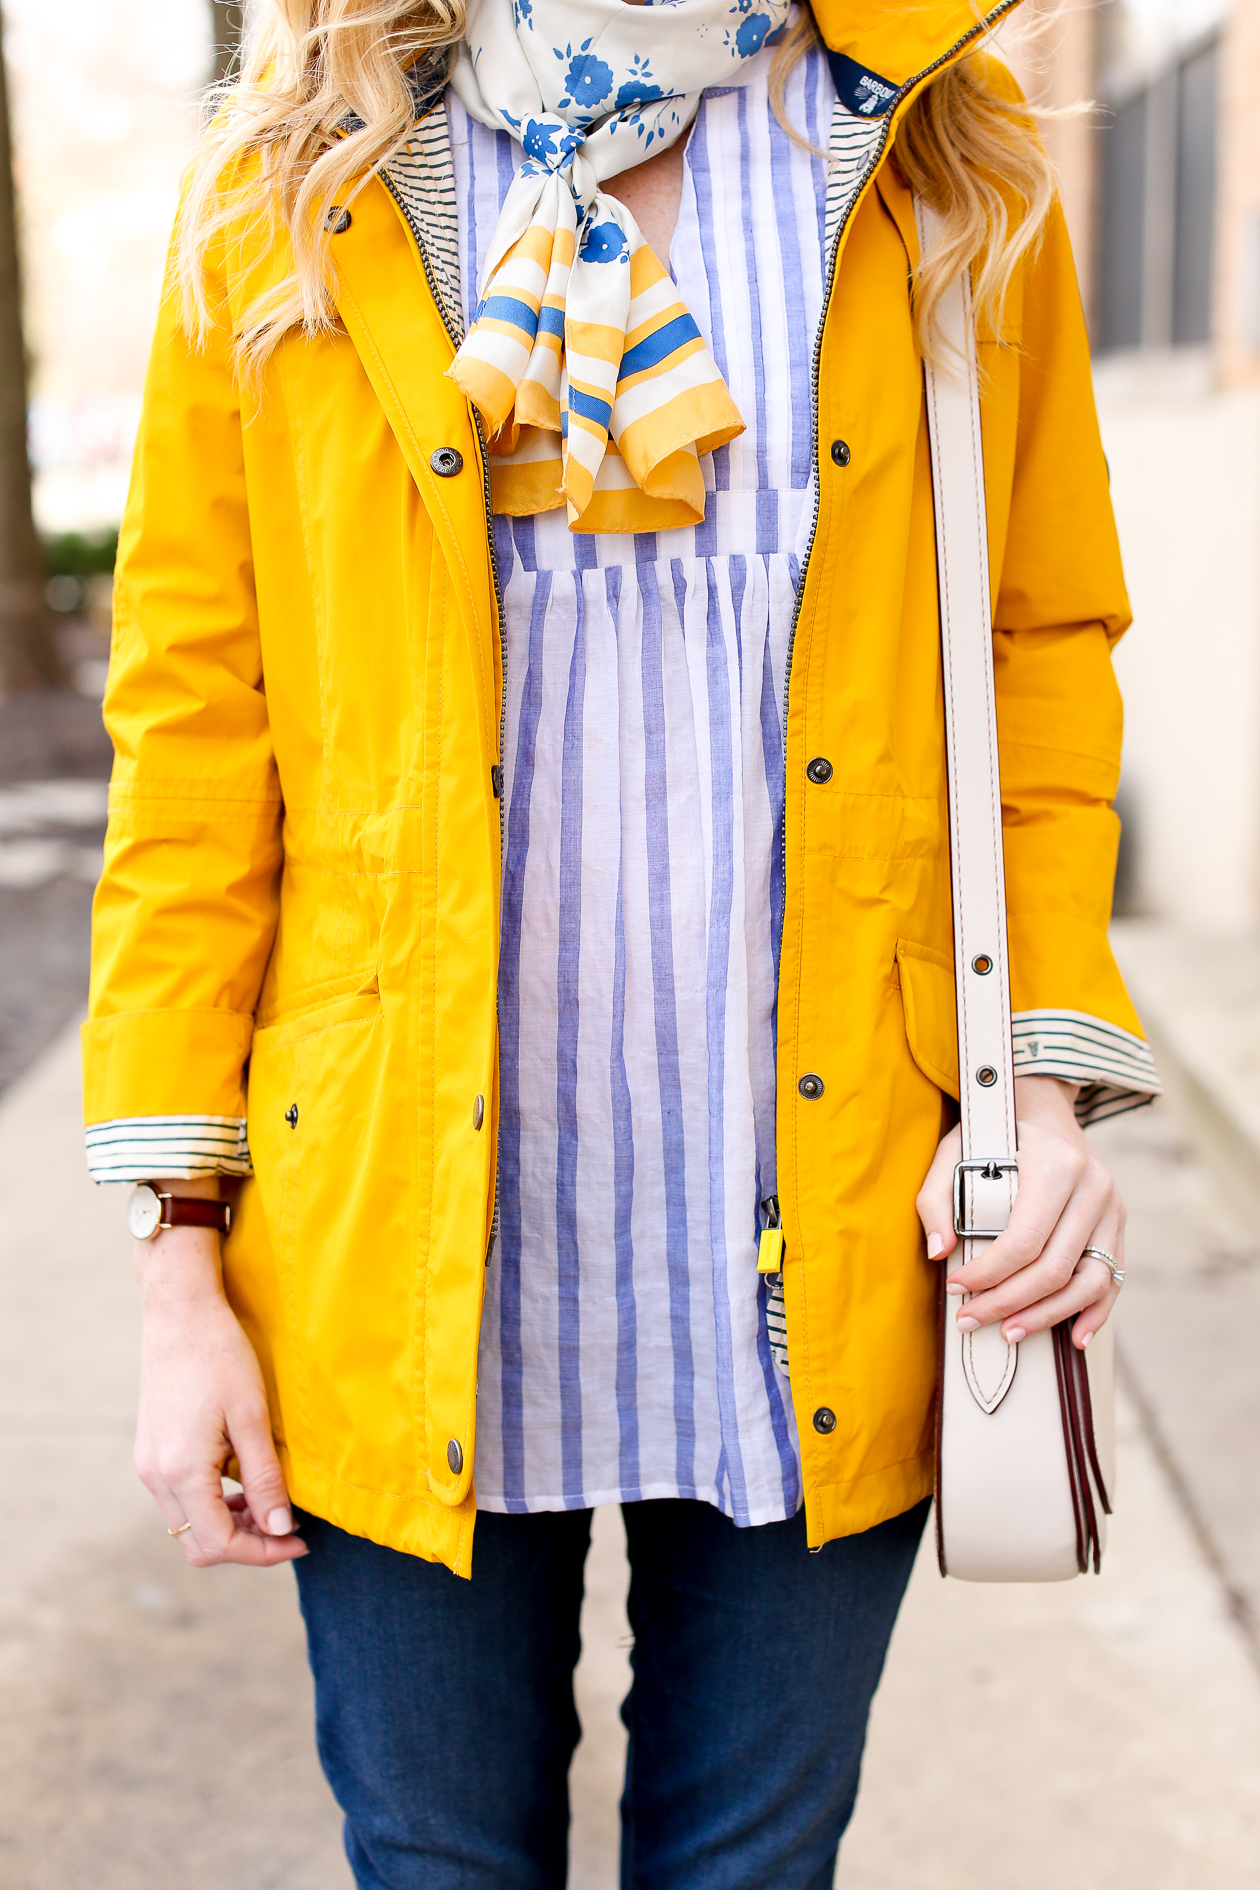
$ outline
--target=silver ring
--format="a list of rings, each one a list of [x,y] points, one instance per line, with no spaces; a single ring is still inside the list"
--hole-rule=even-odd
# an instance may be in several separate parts
[[[1109,1269],[1114,1285],[1121,1286],[1124,1282],[1127,1273],[1118,1263],[1113,1255],[1098,1246],[1090,1245],[1084,1248],[1082,1258],[1091,1257],[1100,1261]]]

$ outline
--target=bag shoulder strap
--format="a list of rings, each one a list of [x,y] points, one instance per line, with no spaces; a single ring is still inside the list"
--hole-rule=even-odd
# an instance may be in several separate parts
[[[943,296],[937,312],[946,365],[925,362],[925,389],[935,517],[948,785],[963,1163],[955,1184],[959,1227],[993,1235],[1005,1228],[1014,1196],[1016,1135],[1004,869],[979,381],[969,272],[964,270]],[[939,223],[935,212],[916,198],[916,217],[922,247],[929,244]]]

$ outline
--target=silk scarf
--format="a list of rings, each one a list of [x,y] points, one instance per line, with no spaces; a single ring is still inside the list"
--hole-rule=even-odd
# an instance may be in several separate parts
[[[741,68],[784,28],[790,0],[672,0],[646,7],[615,0],[469,0],[467,33],[450,81],[471,117],[511,133],[524,149],[485,262],[476,313],[448,373],[481,413],[488,435],[493,510],[520,516],[568,505],[570,528],[587,532],[650,531],[703,522],[704,483],[698,457],[742,433],[743,421],[694,320],[629,210],[599,185],[675,142],[691,126],[704,88],[741,83]]]

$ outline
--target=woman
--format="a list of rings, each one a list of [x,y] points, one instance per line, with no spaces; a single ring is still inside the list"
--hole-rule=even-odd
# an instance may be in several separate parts
[[[361,1886],[562,1883],[578,1613],[592,1506],[624,1504],[635,1642],[622,1881],[639,1886],[826,1885],[852,1804],[867,1713],[931,1491],[938,1259],[950,1251],[957,1080],[933,533],[920,371],[940,290],[969,264],[979,307],[1019,1093],[1020,1191],[1009,1233],[959,1276],[964,1328],[999,1321],[1011,1340],[1065,1318],[1085,1346],[1116,1296],[1089,1244],[1122,1255],[1123,1207],[1079,1124],[1150,1095],[1155,1074],[1107,947],[1120,715],[1108,650],[1128,619],[1065,227],[1030,117],[1004,71],[978,55],[970,7],[827,3],[788,15],[787,0],[693,0],[645,11],[599,0],[271,0],[191,174],[153,359],[122,550],[107,717],[118,751],[85,1052],[92,1172],[170,1188],[172,1226],[137,1245],[146,1327],[137,1466],[191,1562],[296,1563],[316,1680],[320,1744]],[[940,251],[919,256],[913,192],[944,215]]]

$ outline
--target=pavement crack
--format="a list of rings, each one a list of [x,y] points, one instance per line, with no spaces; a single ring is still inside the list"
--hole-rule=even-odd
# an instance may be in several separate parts
[[[1180,1464],[1157,1413],[1120,1342],[1115,1347],[1117,1377],[1134,1406],[1150,1448],[1204,1560],[1218,1583],[1226,1611],[1239,1633],[1258,1678],[1260,1674],[1260,1624],[1249,1596],[1233,1577],[1227,1561]]]

